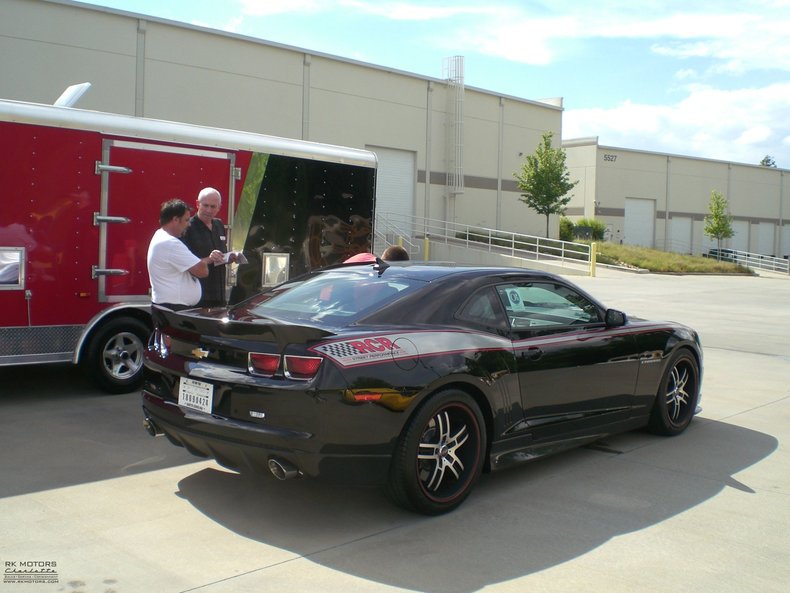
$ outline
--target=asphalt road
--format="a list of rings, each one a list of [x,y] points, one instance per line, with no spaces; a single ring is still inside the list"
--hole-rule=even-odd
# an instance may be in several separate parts
[[[0,560],[4,570],[0,593],[248,592],[372,592],[417,591],[435,593],[500,592],[785,593],[790,573],[790,278],[669,276],[610,274],[570,278],[609,305],[639,317],[675,319],[699,329],[705,350],[702,411],[684,435],[666,439],[635,431],[495,475],[486,475],[466,503],[449,515],[429,519],[394,508],[377,489],[361,490],[301,481],[278,482],[269,476],[245,477],[192,457],[163,439],[152,439],[142,429],[138,394],[103,396],[69,365],[0,369]],[[33,564],[52,583],[13,583],[18,571]]]

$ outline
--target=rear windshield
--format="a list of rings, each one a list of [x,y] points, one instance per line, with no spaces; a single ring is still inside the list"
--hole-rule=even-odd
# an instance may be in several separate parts
[[[391,302],[423,285],[423,281],[406,278],[389,279],[379,276],[377,272],[362,274],[343,272],[326,272],[300,283],[264,301],[249,307],[248,312],[254,315],[292,322],[325,322],[329,324],[343,324],[363,313],[376,311]]]

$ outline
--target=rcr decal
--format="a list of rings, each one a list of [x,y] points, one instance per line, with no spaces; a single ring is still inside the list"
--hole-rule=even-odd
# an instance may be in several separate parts
[[[487,348],[481,346],[481,336],[457,332],[415,332],[403,334],[390,334],[329,342],[315,346],[311,350],[329,358],[344,367],[348,367],[418,357],[416,356],[443,354],[463,351],[467,349],[482,350]],[[504,344],[492,339],[489,348],[502,348]]]
[[[321,345],[311,349],[337,362],[343,366],[351,366],[390,359],[404,355],[410,355],[392,341],[392,337],[376,337],[355,339],[333,342]]]
[[[383,337],[379,337],[375,338],[368,338],[361,340],[352,340],[348,342],[348,345],[355,349],[360,353],[369,353],[390,351],[394,349],[400,349],[389,338]]]

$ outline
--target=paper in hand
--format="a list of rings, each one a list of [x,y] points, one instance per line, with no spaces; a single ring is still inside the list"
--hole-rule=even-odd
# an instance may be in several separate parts
[[[229,263],[231,256],[235,255],[235,263],[244,264],[248,263],[248,261],[244,255],[242,251],[230,251],[223,254],[223,264]]]

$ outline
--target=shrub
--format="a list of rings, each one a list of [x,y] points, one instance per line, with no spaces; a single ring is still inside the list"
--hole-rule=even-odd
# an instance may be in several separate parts
[[[583,218],[575,223],[575,233],[578,237],[580,235],[579,231],[582,229],[589,229],[589,237],[584,237],[597,241],[603,241],[606,228],[606,225],[598,220]]]
[[[574,241],[574,223],[569,219],[565,217],[561,217],[559,225],[559,236],[560,240],[567,241]]]

